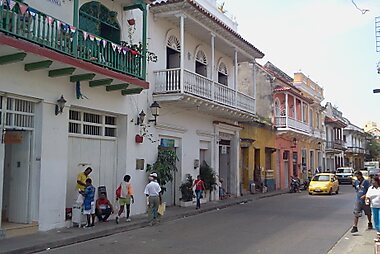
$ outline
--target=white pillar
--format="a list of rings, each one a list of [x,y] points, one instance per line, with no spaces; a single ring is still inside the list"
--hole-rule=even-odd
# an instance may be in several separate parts
[[[1,221],[2,215],[3,198],[4,178],[4,160],[5,152],[3,140],[3,132],[5,128],[5,120],[1,121],[0,132],[1,137],[0,146],[0,239],[4,237],[4,233],[2,229],[2,219]],[[6,104],[7,100],[3,98],[2,103],[2,107],[3,111],[1,113],[1,119],[6,119],[6,114],[4,109],[6,109]]]
[[[304,108],[303,101],[301,101],[301,122],[305,122],[304,115]]]
[[[294,98],[294,105],[293,103],[294,111],[294,116],[295,120],[299,120],[297,118],[297,114],[296,101],[296,97],[292,97]]]
[[[211,97],[213,101],[215,97],[215,82],[217,82],[216,78],[215,77],[215,72],[216,68],[215,63],[215,34],[213,33],[211,33],[211,79],[213,82],[211,88]]]
[[[180,55],[180,81],[181,93],[184,93],[184,68],[185,50],[185,33],[184,29],[185,21],[185,15],[181,14],[179,15],[180,21],[180,48],[181,46]]]
[[[237,105],[237,86],[238,78],[237,80],[238,70],[238,56],[236,48],[234,50],[234,85],[235,95],[235,99],[234,104]]]
[[[285,114],[286,118],[285,119],[286,123],[286,127],[288,127],[288,116],[289,118],[288,111],[288,93],[286,93],[285,96]]]

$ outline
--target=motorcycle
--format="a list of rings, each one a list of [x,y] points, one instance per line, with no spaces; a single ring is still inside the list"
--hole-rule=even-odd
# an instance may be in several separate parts
[[[296,177],[291,177],[290,189],[289,192],[292,193],[296,193],[300,191],[300,183],[299,179],[295,178]]]

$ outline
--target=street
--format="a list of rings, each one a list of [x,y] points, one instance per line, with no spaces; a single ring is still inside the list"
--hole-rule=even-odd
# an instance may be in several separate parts
[[[341,186],[339,195],[327,196],[309,196],[305,191],[298,194],[287,194],[263,199],[229,208],[206,213],[154,226],[114,235],[48,251],[41,253],[110,253],[114,254],[123,253],[142,253],[146,254],[155,253],[175,254],[212,253],[224,254],[231,253],[246,254],[250,253],[271,254],[295,254],[299,253],[318,254],[326,254],[352,225],[352,208],[354,193],[351,186]]]

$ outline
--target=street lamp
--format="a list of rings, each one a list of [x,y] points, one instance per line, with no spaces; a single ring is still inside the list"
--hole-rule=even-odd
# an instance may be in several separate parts
[[[154,101],[150,107],[150,108],[152,112],[153,117],[154,115],[154,119],[148,121],[150,122],[154,122],[155,126],[157,122],[157,118],[159,115],[159,109],[161,108],[159,104],[155,101]]]

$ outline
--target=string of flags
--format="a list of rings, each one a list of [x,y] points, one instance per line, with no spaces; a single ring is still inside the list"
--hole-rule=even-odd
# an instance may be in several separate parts
[[[109,43],[114,51],[125,54],[129,52],[133,55],[140,55],[139,52],[128,47],[124,47],[120,45],[110,42],[88,32],[82,31],[84,39],[85,40],[89,39],[91,41],[96,41],[98,45],[102,45],[104,49]],[[27,5],[13,0],[0,0],[0,6],[7,6],[11,10],[16,11],[17,6],[21,14],[23,15],[28,12],[34,19],[38,12],[38,11]],[[46,18],[46,22],[51,26],[56,20],[57,26],[61,28],[63,32],[68,33],[68,32],[75,33],[77,32],[77,28],[71,25],[69,25],[45,14]]]

